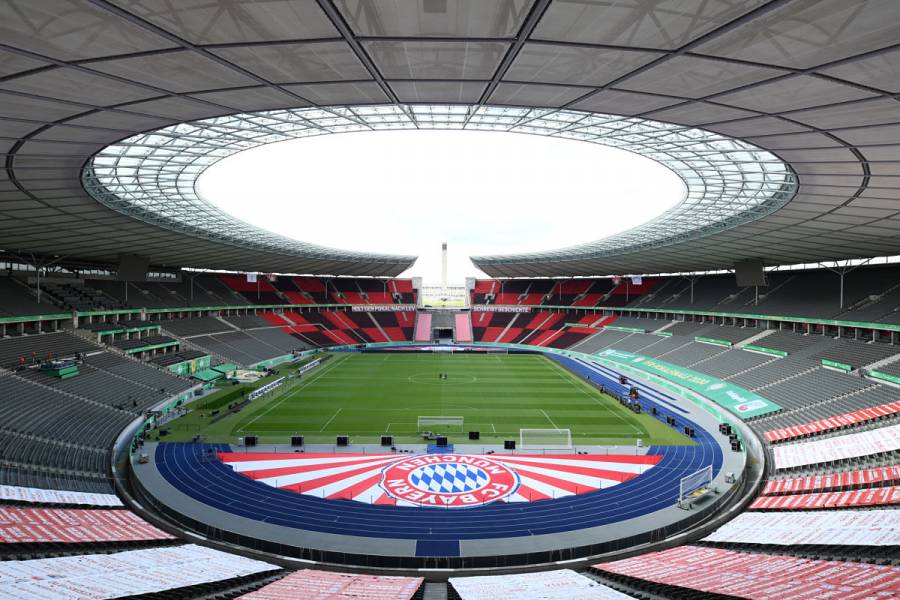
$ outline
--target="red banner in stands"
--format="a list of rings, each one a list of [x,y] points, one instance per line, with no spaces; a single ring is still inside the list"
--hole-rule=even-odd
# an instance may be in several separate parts
[[[417,578],[393,576],[373,576],[310,570],[301,570],[290,574],[286,577],[241,597],[247,600],[264,600],[357,598],[361,600],[378,600],[388,598],[399,600],[408,600],[414,597],[425,579],[421,577]]]
[[[84,543],[174,539],[174,537],[144,521],[131,512],[124,510],[46,509],[3,507],[0,510],[0,543]]]
[[[892,465],[883,467],[796,478],[773,480],[767,482],[762,493],[766,495],[822,490],[855,486],[869,486],[880,483],[891,483],[900,481],[900,465]]]
[[[896,486],[878,488],[871,488],[850,491],[800,494],[777,496],[763,496],[758,498],[750,505],[750,509],[761,510],[796,510],[853,507],[882,506],[900,504],[900,487]]]
[[[835,561],[815,560],[799,557],[759,554],[693,546],[683,546],[613,562],[594,565],[595,570],[713,594],[722,594],[735,597],[764,599],[787,598],[794,600],[819,600],[823,598],[840,598],[844,599],[896,597],[899,577],[894,566]]]
[[[764,434],[767,441],[771,443],[787,440],[824,432],[874,420],[900,412],[900,400],[889,404],[872,407],[795,426],[768,431]]]

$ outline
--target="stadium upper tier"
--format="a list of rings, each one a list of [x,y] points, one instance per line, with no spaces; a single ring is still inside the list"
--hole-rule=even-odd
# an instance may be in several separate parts
[[[727,266],[742,258],[761,257],[774,264],[900,253],[896,131],[900,120],[894,67],[900,8],[895,2],[781,0],[776,2],[622,5],[542,0],[511,0],[383,3],[313,0],[276,4],[238,3],[221,12],[215,4],[47,1],[0,4],[4,35],[0,91],[0,129],[6,155],[0,235],[3,250],[115,263],[122,252],[146,255],[152,264],[264,271],[397,275],[411,258],[356,254],[309,246],[250,229],[237,231],[233,222],[195,202],[170,213],[179,194],[186,197],[215,136],[235,143],[213,151],[214,159],[243,148],[296,133],[381,128],[485,127],[615,143],[664,161],[686,177],[687,200],[664,219],[610,241],[554,253],[479,258],[478,265],[494,277],[685,271]],[[95,200],[82,186],[84,168],[99,151],[142,132],[160,130],[177,134],[153,148],[132,145],[118,166],[115,196],[137,203],[149,189],[149,205],[132,204],[127,216]],[[142,162],[165,168],[124,174]],[[273,110],[267,117],[227,117]]]

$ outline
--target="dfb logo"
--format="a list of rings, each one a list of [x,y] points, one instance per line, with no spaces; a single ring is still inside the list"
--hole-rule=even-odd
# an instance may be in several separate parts
[[[380,485],[390,497],[419,506],[430,506],[452,508],[463,508],[477,506],[497,501],[515,493],[520,483],[518,474],[507,466],[482,456],[447,454],[437,454],[415,457],[390,464],[384,469]]]

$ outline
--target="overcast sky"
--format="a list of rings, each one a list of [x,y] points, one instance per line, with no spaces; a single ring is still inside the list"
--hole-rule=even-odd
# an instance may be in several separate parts
[[[680,201],[685,190],[679,177],[660,164],[627,152],[578,141],[508,133],[468,131],[392,131],[337,134],[270,144],[231,156],[211,167],[197,180],[200,195],[238,218],[277,233],[316,244],[352,250],[416,255],[421,257],[404,276],[422,276],[426,284],[440,282],[440,243],[449,242],[449,283],[462,283],[466,277],[483,275],[469,262],[468,255],[509,253],[551,249],[598,239],[643,223]]]

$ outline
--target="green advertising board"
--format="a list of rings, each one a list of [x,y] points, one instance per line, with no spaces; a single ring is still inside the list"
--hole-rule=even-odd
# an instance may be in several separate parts
[[[187,360],[167,366],[169,371],[175,374],[183,376],[189,376],[192,374],[209,368],[211,358],[208,354],[195,359]]]
[[[706,397],[744,419],[782,410],[780,406],[752,392],[715,377],[654,358],[612,349],[607,349],[595,355],[613,362],[642,370],[659,376],[681,385]]]
[[[742,347],[742,349],[770,355],[779,357],[783,357],[788,356],[788,352],[781,350],[773,349],[760,346],[752,345],[747,344]]]
[[[261,370],[277,366],[286,362],[293,360],[296,356],[292,354],[283,355],[253,364],[252,367],[258,370]]]
[[[613,326],[604,326],[605,330],[610,330],[626,332],[637,333],[646,333],[646,329],[640,328],[625,327]]]
[[[846,372],[850,372],[852,369],[851,365],[839,362],[826,359],[822,359],[821,362],[822,366],[828,367]]]
[[[134,354],[146,351],[165,348],[174,346],[178,346],[179,342],[174,341],[172,342],[168,342],[144,346],[135,348],[127,349],[124,351],[128,354]]]
[[[698,336],[694,337],[695,341],[705,343],[727,347],[732,347],[733,343],[730,341],[724,340],[720,340],[712,338]]]
[[[870,371],[869,374],[871,377],[892,383],[900,385],[900,377],[895,376],[884,373],[877,371]]]

